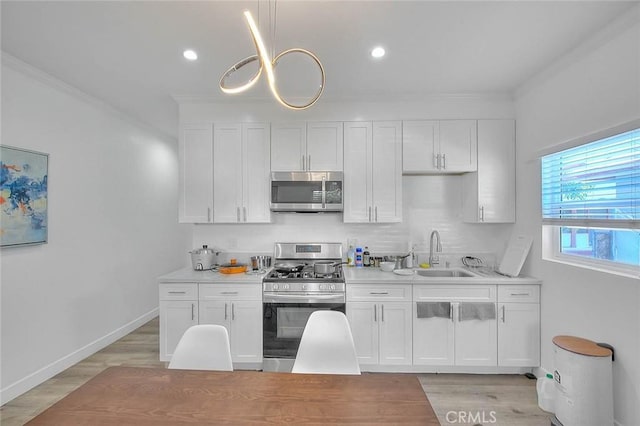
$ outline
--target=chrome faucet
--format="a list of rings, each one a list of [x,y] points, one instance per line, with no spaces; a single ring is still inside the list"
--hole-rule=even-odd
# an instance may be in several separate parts
[[[440,235],[437,230],[433,230],[430,236],[429,264],[432,266],[439,264],[439,256],[434,254],[434,237],[435,235],[436,243],[435,252],[438,253],[442,252],[442,249]]]

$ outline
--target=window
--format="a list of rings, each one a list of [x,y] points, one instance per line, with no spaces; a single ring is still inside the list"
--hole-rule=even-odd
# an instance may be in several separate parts
[[[640,127],[564,150],[543,156],[541,162],[541,182],[543,234],[543,254],[546,259],[564,261],[598,269],[638,276],[640,272]]]

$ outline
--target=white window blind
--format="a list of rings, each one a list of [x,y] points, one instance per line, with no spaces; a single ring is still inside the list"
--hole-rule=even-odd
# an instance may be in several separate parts
[[[543,223],[572,226],[601,226],[617,228],[640,228],[640,128],[542,157],[541,165],[542,197],[542,209]]]

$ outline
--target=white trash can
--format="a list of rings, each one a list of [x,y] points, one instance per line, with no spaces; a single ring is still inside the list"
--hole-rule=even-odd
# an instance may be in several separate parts
[[[589,340],[571,336],[557,336],[553,338],[554,359],[555,365],[554,378],[556,390],[555,403],[555,416],[559,424],[563,426],[605,426],[614,424],[613,411],[612,350]]]

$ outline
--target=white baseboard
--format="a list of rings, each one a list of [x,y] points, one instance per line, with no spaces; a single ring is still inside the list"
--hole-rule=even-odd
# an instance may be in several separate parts
[[[3,405],[68,368],[116,341],[152,319],[158,315],[158,307],[100,338],[73,352],[55,361],[33,373],[11,384],[0,390],[0,405]]]

